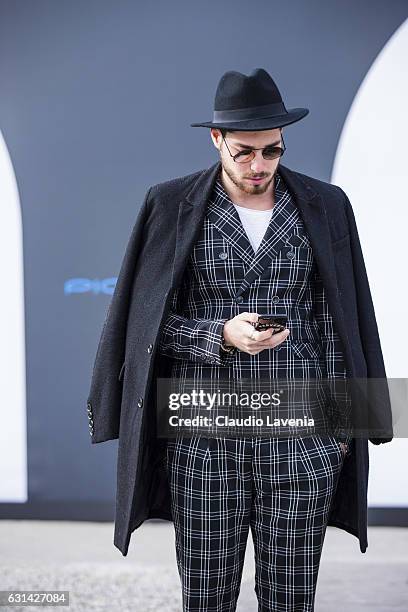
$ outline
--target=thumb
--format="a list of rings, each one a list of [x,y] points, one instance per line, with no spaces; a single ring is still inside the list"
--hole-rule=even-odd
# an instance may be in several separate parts
[[[242,320],[252,323],[256,323],[258,321],[259,315],[258,313],[244,312],[239,314],[236,318]]]

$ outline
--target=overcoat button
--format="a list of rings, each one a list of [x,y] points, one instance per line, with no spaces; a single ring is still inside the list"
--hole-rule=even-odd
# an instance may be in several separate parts
[[[147,347],[147,351],[149,354],[152,353],[153,348],[153,344],[149,344],[148,349]]]
[[[138,407],[142,407],[143,403],[143,398],[139,398],[138,402],[137,406],[138,404]]]

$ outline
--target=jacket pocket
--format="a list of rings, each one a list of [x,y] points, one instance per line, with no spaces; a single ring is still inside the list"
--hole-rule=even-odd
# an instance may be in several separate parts
[[[286,241],[286,245],[291,247],[300,248],[313,249],[308,235],[306,232],[299,229],[296,229],[292,235],[288,237]]]
[[[334,241],[332,241],[332,247],[334,251],[336,251],[349,244],[350,238],[350,234],[346,234],[346,235]]]

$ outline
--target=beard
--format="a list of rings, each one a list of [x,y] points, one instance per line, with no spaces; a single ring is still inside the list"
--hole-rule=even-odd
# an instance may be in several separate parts
[[[237,175],[224,165],[221,158],[221,164],[223,170],[233,183],[236,187],[246,194],[251,195],[262,195],[267,192],[274,180],[278,167],[272,175],[264,179],[263,183],[257,184],[253,183],[238,175]],[[248,172],[248,178],[251,176]]]

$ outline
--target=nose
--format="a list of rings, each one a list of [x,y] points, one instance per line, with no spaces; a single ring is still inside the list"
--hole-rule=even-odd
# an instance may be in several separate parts
[[[260,149],[259,151],[254,151],[255,155],[254,159],[250,162],[251,169],[254,174],[259,174],[268,169],[268,160],[265,160]]]

